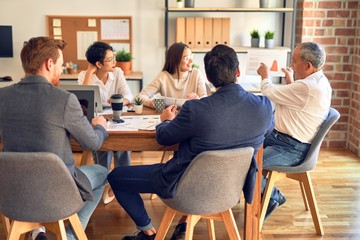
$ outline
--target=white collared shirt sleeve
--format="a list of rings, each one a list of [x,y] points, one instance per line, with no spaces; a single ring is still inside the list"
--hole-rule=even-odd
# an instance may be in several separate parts
[[[114,72],[115,82],[115,92],[113,93],[118,93],[123,95],[123,97],[128,99],[131,104],[134,100],[134,97],[124,75],[123,70],[122,72],[121,68],[116,67]]]
[[[274,115],[275,123],[275,129],[283,133],[287,134],[304,143],[311,143],[319,128],[327,116],[331,102],[331,87],[327,79],[321,70],[304,79],[298,80],[290,84],[278,86],[273,84],[270,79],[264,79],[261,83],[261,90],[263,95],[268,97],[276,106]]]

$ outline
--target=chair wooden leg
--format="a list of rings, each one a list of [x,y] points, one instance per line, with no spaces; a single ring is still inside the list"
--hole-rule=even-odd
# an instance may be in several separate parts
[[[68,218],[74,232],[78,239],[82,239],[86,240],[88,239],[85,233],[85,231],[83,227],[77,214],[74,214]]]
[[[300,187],[303,200],[306,212],[307,211],[309,211],[309,209],[308,200],[307,200],[305,191],[303,183],[300,181],[299,182]]]
[[[201,216],[199,215],[188,215],[187,219],[186,232],[185,236],[185,240],[192,240],[193,238],[193,233],[195,225],[196,225],[201,218]]]
[[[158,230],[156,235],[155,240],[164,240],[167,233],[174,218],[176,214],[176,210],[173,209],[169,207],[167,207],[163,217],[161,221],[160,226]]]
[[[56,239],[58,240],[67,239],[64,222],[64,219],[54,222],[50,222],[44,223],[43,224],[47,230],[52,232],[56,235]]]
[[[1,215],[2,220],[3,222],[5,234],[6,237],[9,235],[10,229],[11,224],[9,218],[8,218],[3,215]]]
[[[88,150],[84,150],[82,153],[80,165],[81,166],[87,165],[87,164],[92,157],[92,152]]]
[[[22,222],[13,220],[11,223],[10,230],[8,237],[8,240],[19,240],[20,236],[24,233],[26,233],[42,226],[40,223],[28,222]]]
[[[214,220],[210,219],[207,219],[207,227],[209,236],[209,240],[216,240],[215,231],[214,224]]]
[[[275,184],[275,182],[282,178],[284,174],[273,171],[269,171],[268,173],[267,182],[263,195],[262,200],[261,210],[259,228],[260,233],[262,229],[262,228],[265,218],[266,213],[273,188]]]
[[[170,156],[173,155],[173,151],[163,151],[162,157],[160,163],[163,163],[167,161],[168,159],[169,161]],[[153,200],[157,198],[157,195],[155,194],[151,194],[150,196],[150,200]]]
[[[319,214],[315,196],[312,184],[311,178],[309,172],[306,172],[301,174],[302,178],[302,182],[303,182],[306,195],[309,205],[310,210],[314,224],[316,231],[317,234],[323,236],[324,234],[321,221]]]
[[[238,229],[236,225],[235,218],[234,220],[233,214],[231,209],[228,209],[228,210],[221,213],[222,219],[224,222],[227,232],[229,236],[230,240],[240,240],[241,238]]]

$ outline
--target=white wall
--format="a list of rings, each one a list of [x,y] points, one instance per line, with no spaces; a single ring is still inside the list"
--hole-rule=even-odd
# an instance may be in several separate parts
[[[17,82],[22,78],[23,72],[19,55],[22,47],[23,42],[35,36],[42,36],[46,34],[46,15],[57,15],[112,16],[116,15],[133,17],[133,70],[142,71],[144,74],[144,86],[155,77],[162,67],[165,59],[164,36],[164,0],[75,0],[50,1],[42,0],[33,1],[13,0],[0,0],[0,25],[13,25],[13,34],[14,58],[0,58],[0,76],[10,75]],[[262,32],[274,29],[278,35],[280,31],[279,16],[273,13],[223,13],[219,14],[207,13],[200,13],[195,16],[209,16],[213,17],[227,16],[231,17],[231,44],[235,46],[245,45],[250,46],[250,38],[249,33],[252,28],[257,28]],[[250,0],[220,0],[214,1],[195,0],[195,7],[258,7],[258,2]],[[279,7],[280,1],[276,0],[270,0],[270,6]],[[241,62],[241,69],[245,67],[245,58],[243,53],[239,58]],[[195,59],[201,66],[203,54],[195,57]],[[172,34],[175,27],[174,20],[170,20],[170,27]],[[169,0],[170,6],[175,6],[175,0]],[[178,14],[170,14],[171,19],[180,15]],[[174,41],[174,37],[169,37],[170,42]],[[6,85],[6,83],[0,83],[0,87]],[[277,35],[278,40],[281,37]]]

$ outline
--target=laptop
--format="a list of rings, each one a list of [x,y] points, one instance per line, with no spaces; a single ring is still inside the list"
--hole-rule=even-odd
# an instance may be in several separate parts
[[[94,101],[93,99],[94,104],[93,108],[97,114],[103,112],[103,107],[111,107],[109,106],[103,106],[102,101],[101,103],[100,91],[99,86],[95,85],[87,85],[69,84],[60,84],[60,86],[59,87],[70,92],[74,92],[75,91],[79,92],[84,91],[92,91],[94,94]]]
[[[94,101],[94,91],[90,90],[67,90],[67,91],[72,93],[75,94],[79,101],[83,111],[84,115],[86,116],[90,123],[94,117],[94,106],[95,108]]]

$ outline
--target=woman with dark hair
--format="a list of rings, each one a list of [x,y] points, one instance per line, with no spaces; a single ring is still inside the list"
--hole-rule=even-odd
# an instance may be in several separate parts
[[[88,62],[88,66],[87,70],[80,72],[78,76],[78,83],[86,85],[98,85],[100,89],[101,100],[103,104],[110,103],[110,97],[114,94],[118,93],[124,95],[123,104],[126,105],[130,104],[134,98],[127,83],[123,72],[121,68],[116,67],[116,61],[113,48],[107,43],[98,41],[89,46],[86,52],[86,57]],[[96,151],[92,153],[94,161],[110,170],[111,161],[114,155],[114,167],[127,166],[131,164],[130,151]],[[104,205],[110,203],[115,197],[111,189],[108,187],[103,196]]]
[[[78,84],[91,85],[97,85],[100,87],[100,91],[101,99],[104,104],[109,103],[110,98],[112,94],[119,93],[124,96],[124,105],[127,105],[132,102],[134,98],[129,87],[127,83],[123,72],[121,68],[116,67],[116,61],[114,53],[114,49],[108,44],[104,42],[95,42],[89,46],[86,53],[86,57],[88,62],[88,66],[87,70],[79,73],[78,80]]]
[[[196,68],[192,68],[193,60],[193,55],[191,49],[186,45],[182,43],[173,43],[168,50],[166,54],[166,58],[164,66],[162,70],[152,82],[142,90],[139,95],[144,101],[144,105],[155,109],[153,98],[155,94],[159,93],[163,96],[182,99],[198,99],[207,96],[205,81],[202,73]]]

